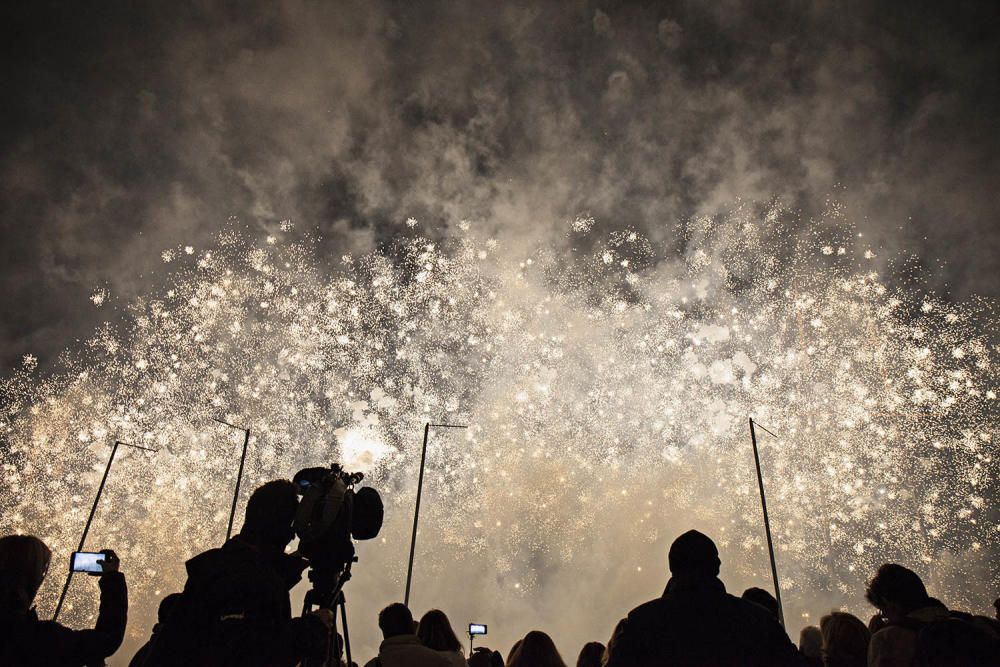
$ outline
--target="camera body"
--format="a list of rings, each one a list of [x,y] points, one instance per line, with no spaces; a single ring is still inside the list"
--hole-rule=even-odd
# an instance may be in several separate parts
[[[384,507],[377,491],[373,487],[354,488],[364,477],[362,473],[350,473],[334,462],[329,468],[315,467],[301,470],[292,478],[302,497],[297,510],[293,528],[299,539],[299,553],[310,561],[309,579],[314,585],[306,604],[328,607],[344,582],[349,578],[350,566],[356,559],[353,541],[371,539],[378,535],[383,521]]]

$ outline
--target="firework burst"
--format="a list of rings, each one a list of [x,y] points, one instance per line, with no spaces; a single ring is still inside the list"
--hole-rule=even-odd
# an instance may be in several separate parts
[[[434,439],[424,527],[436,536],[420,559],[427,572],[438,575],[457,562],[473,560],[489,572],[495,589],[524,596],[562,568],[600,573],[588,564],[628,545],[662,550],[678,525],[702,525],[717,537],[732,575],[766,581],[768,568],[745,418],[751,414],[780,437],[762,439],[762,459],[786,601],[807,610],[811,598],[853,602],[861,581],[881,562],[897,558],[923,566],[952,604],[974,604],[996,550],[996,350],[978,333],[996,321],[989,304],[954,306],[910,288],[890,287],[878,274],[879,254],[842,226],[814,225],[808,234],[789,234],[777,208],[756,216],[749,206],[722,220],[696,220],[686,228],[680,254],[626,230],[605,236],[587,215],[568,223],[566,241],[513,260],[499,241],[479,238],[473,229],[443,241],[414,237],[381,251],[326,267],[311,240],[293,239],[291,225],[261,240],[230,228],[208,250],[182,246],[162,252],[171,271],[169,286],[132,304],[123,320],[106,326],[62,360],[63,372],[38,378],[33,356],[4,381],[2,532],[35,532],[60,554],[72,550],[113,439],[160,448],[155,456],[128,451],[115,466],[94,530],[129,563],[136,598],[151,606],[153,597],[178,586],[179,562],[223,539],[240,438],[211,420],[215,417],[252,427],[245,488],[332,459],[363,469],[387,494],[386,542],[366,551],[387,578],[401,581],[420,432],[424,421],[468,422],[468,431]],[[94,611],[77,588],[66,610],[81,616]],[[49,577],[41,604],[53,603],[59,582]],[[612,544],[595,544],[595,535],[613,535]],[[949,570],[933,568],[950,558],[959,563]]]

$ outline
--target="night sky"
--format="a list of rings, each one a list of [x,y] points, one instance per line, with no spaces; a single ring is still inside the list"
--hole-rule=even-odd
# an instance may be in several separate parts
[[[993,3],[751,2],[598,3],[270,2],[8,2],[3,4],[0,213],[3,233],[0,296],[0,359],[7,370],[31,352],[46,365],[119,307],[162,281],[161,250],[183,244],[206,246],[231,215],[261,231],[288,219],[323,236],[333,253],[366,251],[404,231],[406,217],[417,217],[426,233],[445,236],[462,219],[469,219],[526,248],[559,236],[576,214],[590,214],[601,228],[636,228],[661,241],[674,223],[730,210],[736,201],[782,199],[807,221],[835,199],[858,228],[892,254],[915,254],[931,286],[957,299],[1000,296],[1000,228],[998,224],[1000,51]],[[100,309],[88,297],[102,288],[111,296]]]

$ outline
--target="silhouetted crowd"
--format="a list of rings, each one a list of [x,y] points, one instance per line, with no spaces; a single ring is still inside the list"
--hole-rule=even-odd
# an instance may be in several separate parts
[[[781,625],[779,604],[768,591],[751,587],[739,597],[729,594],[719,576],[721,562],[716,546],[708,536],[692,530],[675,539],[668,553],[670,576],[662,595],[631,610],[609,633],[607,645],[593,641],[583,646],[576,661],[577,667],[736,666],[920,667],[1000,665],[1000,621],[951,609],[929,595],[919,576],[900,564],[884,564],[872,577],[865,596],[878,612],[866,623],[847,612],[833,611],[802,631],[796,648]],[[295,485],[280,479],[258,487],[249,500],[242,530],[224,544],[186,562],[188,578],[182,592],[164,597],[151,638],[132,658],[130,667],[344,665],[344,640],[334,629],[333,611],[325,608],[293,618],[289,594],[310,564],[298,554],[284,552],[294,537],[292,526],[298,502]],[[124,638],[128,605],[126,582],[113,552],[106,552],[98,577],[100,592],[99,614],[94,629],[76,630],[38,618],[32,603],[49,567],[52,552],[34,536],[13,535],[0,538],[0,665],[100,665],[119,648]],[[536,630],[529,632],[506,654],[478,647],[467,657],[445,613],[435,609],[416,622],[406,605],[394,602],[381,611],[377,622],[384,638],[376,655],[364,667],[567,667],[549,634]]]

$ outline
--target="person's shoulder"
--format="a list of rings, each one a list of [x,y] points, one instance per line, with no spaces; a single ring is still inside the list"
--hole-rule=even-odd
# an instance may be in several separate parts
[[[189,576],[195,576],[211,568],[218,563],[224,558],[222,548],[213,548],[196,555],[186,561],[185,566]]]
[[[630,611],[628,615],[629,620],[641,618],[659,613],[665,608],[669,606],[669,602],[664,598],[655,598],[639,605]]]
[[[452,665],[453,663],[449,654],[462,655],[455,652],[449,652],[434,650],[421,644],[419,645],[413,646],[411,650],[418,652],[429,660],[436,664],[445,665]]]
[[[267,569],[256,551],[240,540],[232,538],[223,547],[210,549],[195,556],[185,563],[189,578],[204,580],[224,579],[234,577],[243,577],[249,574],[263,571]]]
[[[760,605],[738,597],[727,592],[722,594],[720,599],[722,604],[729,610],[740,617],[757,623],[778,624],[777,620],[772,613]]]
[[[665,598],[656,598],[643,603],[631,610],[623,621],[621,628],[622,634],[631,637],[630,642],[639,635],[653,631],[652,628],[663,626],[664,621],[674,615],[674,608],[670,601]]]
[[[896,623],[885,626],[871,635],[870,646],[885,645],[891,645],[898,642],[910,642],[914,641],[918,633],[919,627]]]
[[[411,657],[412,665],[423,667],[452,667],[454,663],[442,652],[427,647],[421,644],[416,643],[414,644],[409,644],[405,646],[405,654]]]
[[[870,665],[894,664],[893,659],[903,660],[903,656],[912,656],[912,647],[916,645],[917,633],[914,629],[897,624],[890,624],[871,635],[868,650],[868,661]]]
[[[438,651],[438,654],[446,660],[448,665],[455,667],[466,667],[468,664],[464,655],[461,651],[454,650],[456,651]]]

